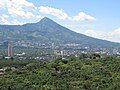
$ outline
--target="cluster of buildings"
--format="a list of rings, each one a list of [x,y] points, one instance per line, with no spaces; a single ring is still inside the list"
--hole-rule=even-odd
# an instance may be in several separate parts
[[[15,43],[14,44],[10,41],[9,40],[6,44],[6,42],[3,44],[7,46],[7,56],[5,56],[5,59],[10,59],[14,57],[15,58],[22,60],[29,59],[44,60],[51,59],[59,57],[65,58],[63,57],[75,56],[77,57],[78,56],[82,53],[86,54],[89,53],[105,54],[106,55],[120,55],[120,48],[109,49],[105,48],[97,48],[97,47],[93,49],[86,45],[77,44],[73,43],[69,44],[58,44],[60,45],[52,43],[51,44],[49,43],[45,44],[47,43],[35,43],[35,45],[39,45],[38,46],[34,46],[34,45],[34,43],[32,47],[31,44],[26,42],[25,44],[25,42],[19,43],[21,42]],[[18,51],[15,50],[16,49],[15,46],[22,47],[26,48],[24,49],[21,51],[19,50],[21,49],[20,47]],[[13,46],[14,46],[14,53],[13,50]],[[35,51],[36,49],[40,52]],[[25,50],[27,47],[28,51],[26,50]]]

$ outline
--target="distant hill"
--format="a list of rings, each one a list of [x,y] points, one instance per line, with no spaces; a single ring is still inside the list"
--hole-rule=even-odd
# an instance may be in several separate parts
[[[44,18],[38,22],[36,23],[30,23],[22,25],[0,25],[0,42],[1,42],[8,39],[12,39],[14,41],[30,41],[41,42],[45,43],[43,42],[58,43],[75,43],[79,44],[92,46],[95,47],[106,47],[110,48],[115,47],[120,47],[120,43],[116,43],[104,40],[102,40],[94,38],[78,33],[75,32],[70,30],[69,29],[62,26],[58,24],[52,20],[46,17]]]

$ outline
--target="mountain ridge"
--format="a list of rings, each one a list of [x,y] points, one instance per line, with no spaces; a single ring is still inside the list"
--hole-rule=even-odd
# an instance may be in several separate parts
[[[113,42],[105,40],[99,39],[93,37],[87,36],[83,34],[75,32],[65,27],[60,25],[54,21],[46,17],[42,19],[39,22],[35,23],[29,23],[22,25],[0,25],[0,39],[1,37],[0,41],[5,40],[7,40],[8,37],[12,37],[10,38],[14,41],[22,41],[20,40],[27,41],[33,41],[40,42],[45,43],[43,42],[60,43],[79,43],[85,45],[93,46],[96,47],[96,46],[99,47],[120,47],[120,43]]]

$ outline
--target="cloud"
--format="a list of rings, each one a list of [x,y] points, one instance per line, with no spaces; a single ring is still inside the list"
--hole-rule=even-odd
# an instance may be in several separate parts
[[[26,7],[32,8],[35,8],[34,4],[30,2],[29,2],[26,0],[4,0],[0,2],[4,3],[4,6],[6,3],[6,6],[13,6],[11,5],[15,6]]]
[[[10,23],[7,19],[2,17],[1,20],[2,23],[5,24],[10,24]]]
[[[23,10],[18,8],[12,7],[8,9],[9,14],[13,16],[13,15],[19,17],[26,18],[30,18],[34,17],[34,14],[31,12],[26,12]]]
[[[35,8],[34,4],[30,2],[29,2],[26,0],[10,0],[11,2],[12,3],[17,4],[19,6],[23,7],[23,6],[31,8]]]
[[[95,21],[96,20],[95,17],[89,15],[83,12],[81,12],[76,16],[74,16],[72,20],[77,21]]]
[[[52,15],[58,18],[59,19],[63,19],[63,20],[67,19],[73,21],[95,21],[96,20],[95,17],[89,15],[83,12],[81,12],[77,15],[72,17],[67,14],[64,10],[51,7],[47,6],[40,6],[39,9],[40,13],[51,15]]]
[[[9,16],[4,14],[2,16],[1,14],[0,21],[4,24],[10,24],[10,22],[8,20]]]
[[[14,19],[11,23],[14,25],[21,25],[26,24],[24,22],[20,22],[16,19]]]
[[[120,28],[116,29],[112,31],[108,32],[103,32],[92,30],[88,30],[83,33],[83,34],[93,37],[97,38],[111,41],[116,42],[120,42]]]
[[[13,25],[11,24],[16,25],[21,25],[26,23],[20,22],[16,19],[11,20],[13,21],[9,20],[9,16],[5,14],[3,14],[0,18],[0,22],[2,22],[2,24]]]
[[[0,1],[0,7],[1,9],[4,5],[3,1]]]
[[[31,21],[35,22],[38,21],[39,18],[39,21],[42,17],[39,12],[37,7],[32,3],[26,0],[0,0],[0,10],[1,8],[0,17],[0,23],[3,24],[12,24],[10,25],[16,24],[14,25],[26,23],[29,22],[33,22]],[[10,16],[8,18],[4,18],[6,17],[2,14],[8,15],[6,16]]]
[[[116,34],[120,36],[120,28],[119,28],[115,30],[114,31],[112,34]]]
[[[39,9],[40,13],[52,15],[58,18],[59,19],[63,19],[63,20],[68,18],[67,12],[66,14],[64,11],[65,10],[53,8],[48,6],[40,6]]]
[[[15,16],[25,18],[29,18],[34,17],[34,15],[31,11],[30,13],[30,10],[35,8],[34,4],[25,0],[2,0],[4,1],[1,0],[0,3],[1,6],[2,4],[2,8],[6,8],[8,12],[8,14],[9,14],[14,17]]]
[[[87,30],[82,34],[86,34],[85,35],[97,38],[102,39],[107,39],[105,40],[109,39],[105,37],[108,35],[104,32],[97,31],[93,30]]]
[[[113,41],[120,42],[120,28],[117,28],[119,29],[115,29],[114,31],[108,33],[109,35],[109,39]]]
[[[36,19],[39,19],[37,20],[44,18],[44,17],[40,15],[36,15]]]

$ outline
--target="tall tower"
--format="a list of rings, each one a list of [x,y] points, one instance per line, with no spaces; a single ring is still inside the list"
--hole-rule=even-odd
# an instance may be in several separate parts
[[[12,42],[10,41],[8,41],[8,57],[13,57],[13,49]]]

